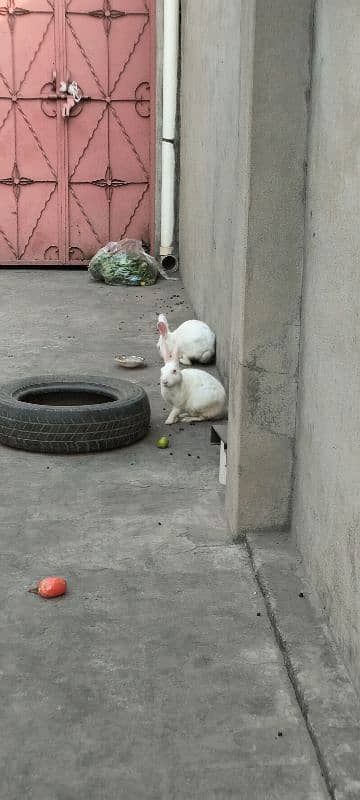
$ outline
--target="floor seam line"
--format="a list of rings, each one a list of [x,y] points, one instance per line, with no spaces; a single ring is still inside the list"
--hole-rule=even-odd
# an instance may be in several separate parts
[[[297,703],[299,708],[316,755],[317,761],[326,785],[331,800],[336,800],[336,787],[331,777],[329,766],[322,752],[317,735],[308,717],[307,705],[303,696],[301,688],[297,679],[288,648],[286,642],[279,629],[277,622],[276,615],[273,610],[270,602],[267,589],[256,566],[252,548],[247,536],[245,535],[242,540],[248,555],[253,575],[259,588],[264,601],[269,621],[271,625],[275,639],[279,648],[288,677],[294,691]]]

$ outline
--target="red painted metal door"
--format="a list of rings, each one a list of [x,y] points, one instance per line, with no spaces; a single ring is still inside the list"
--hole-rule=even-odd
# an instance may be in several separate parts
[[[126,237],[139,238],[152,247],[153,209],[153,142],[154,124],[151,100],[153,50],[155,45],[153,0],[43,0],[7,0],[0,8],[0,265],[34,265],[84,263],[107,241]],[[83,98],[71,108],[69,117],[64,116],[73,101],[60,84],[64,82],[69,86],[75,80]]]

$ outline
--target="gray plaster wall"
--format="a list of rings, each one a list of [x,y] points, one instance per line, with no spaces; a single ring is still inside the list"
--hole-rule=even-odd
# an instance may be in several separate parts
[[[234,225],[237,221],[239,182],[235,167],[237,162],[239,127],[239,82],[241,1],[227,0],[224,14],[224,0],[182,0],[182,44],[181,113],[181,148],[179,238],[180,261],[183,280],[197,315],[213,327],[217,335],[217,356],[218,366],[224,379],[228,380],[231,322]]]
[[[244,95],[252,91],[251,120],[250,124],[248,208],[244,210],[240,204],[240,215],[246,214],[245,225],[241,218],[235,232],[241,237],[234,252],[241,252],[241,239],[246,236],[246,249],[243,258],[234,259],[233,308],[230,385],[228,518],[233,533],[240,535],[250,530],[285,528],[289,523],[292,488],[297,391],[300,309],[303,261],[305,165],[308,117],[307,100],[309,91],[312,14],[312,0],[257,0],[254,10],[253,55],[252,77],[243,76]],[[242,170],[243,150],[240,146],[238,169]],[[246,26],[242,33],[242,48],[248,39]],[[244,187],[240,182],[239,191],[243,195]]]
[[[359,264],[360,242],[360,138],[358,114],[360,103],[360,6],[358,0],[319,0],[316,10],[309,162],[306,263],[304,277],[301,360],[293,530],[313,583],[319,594],[353,675],[360,687],[360,453],[360,273]]]
[[[228,3],[223,14],[223,5],[188,2],[183,3],[182,157],[181,162],[181,264],[185,283],[196,311],[214,325],[217,335],[219,369],[229,380],[229,461],[227,495],[227,511],[230,528],[235,536],[250,530],[285,527],[289,522],[293,469],[304,230],[304,196],[312,0],[300,3],[295,0],[254,0],[244,3]]]
[[[218,367],[229,389],[229,462],[226,512],[234,536],[250,530],[288,526],[292,484],[296,409],[300,311],[304,232],[304,196],[312,0],[247,0],[227,0],[225,14],[222,0],[182,0],[181,160],[180,181],[180,260],[183,279],[195,311],[216,330]]]

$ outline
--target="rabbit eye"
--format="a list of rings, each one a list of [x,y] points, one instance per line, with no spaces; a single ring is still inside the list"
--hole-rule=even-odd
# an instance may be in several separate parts
[[[174,374],[178,373],[177,372],[176,368],[175,370],[174,368],[172,372],[174,373],[172,374]]]

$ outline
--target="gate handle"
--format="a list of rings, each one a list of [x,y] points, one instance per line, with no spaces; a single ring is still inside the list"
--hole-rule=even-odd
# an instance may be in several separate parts
[[[67,82],[61,80],[59,88],[60,93],[65,94],[74,98],[75,103],[79,102],[83,99],[83,95],[76,81]]]
[[[76,103],[80,102],[82,98],[82,93],[78,86],[78,84],[74,81],[73,81],[68,85],[67,89],[67,93],[73,97]]]
[[[62,116],[65,118],[69,117],[71,109],[83,99],[82,93],[76,81],[69,82],[61,81],[59,89],[60,89],[60,93],[68,95],[63,100],[62,112]]]
[[[74,98],[70,96],[68,96],[63,100],[62,107],[62,115],[64,118],[68,118],[70,116],[70,112],[72,108],[76,105],[76,102]]]

